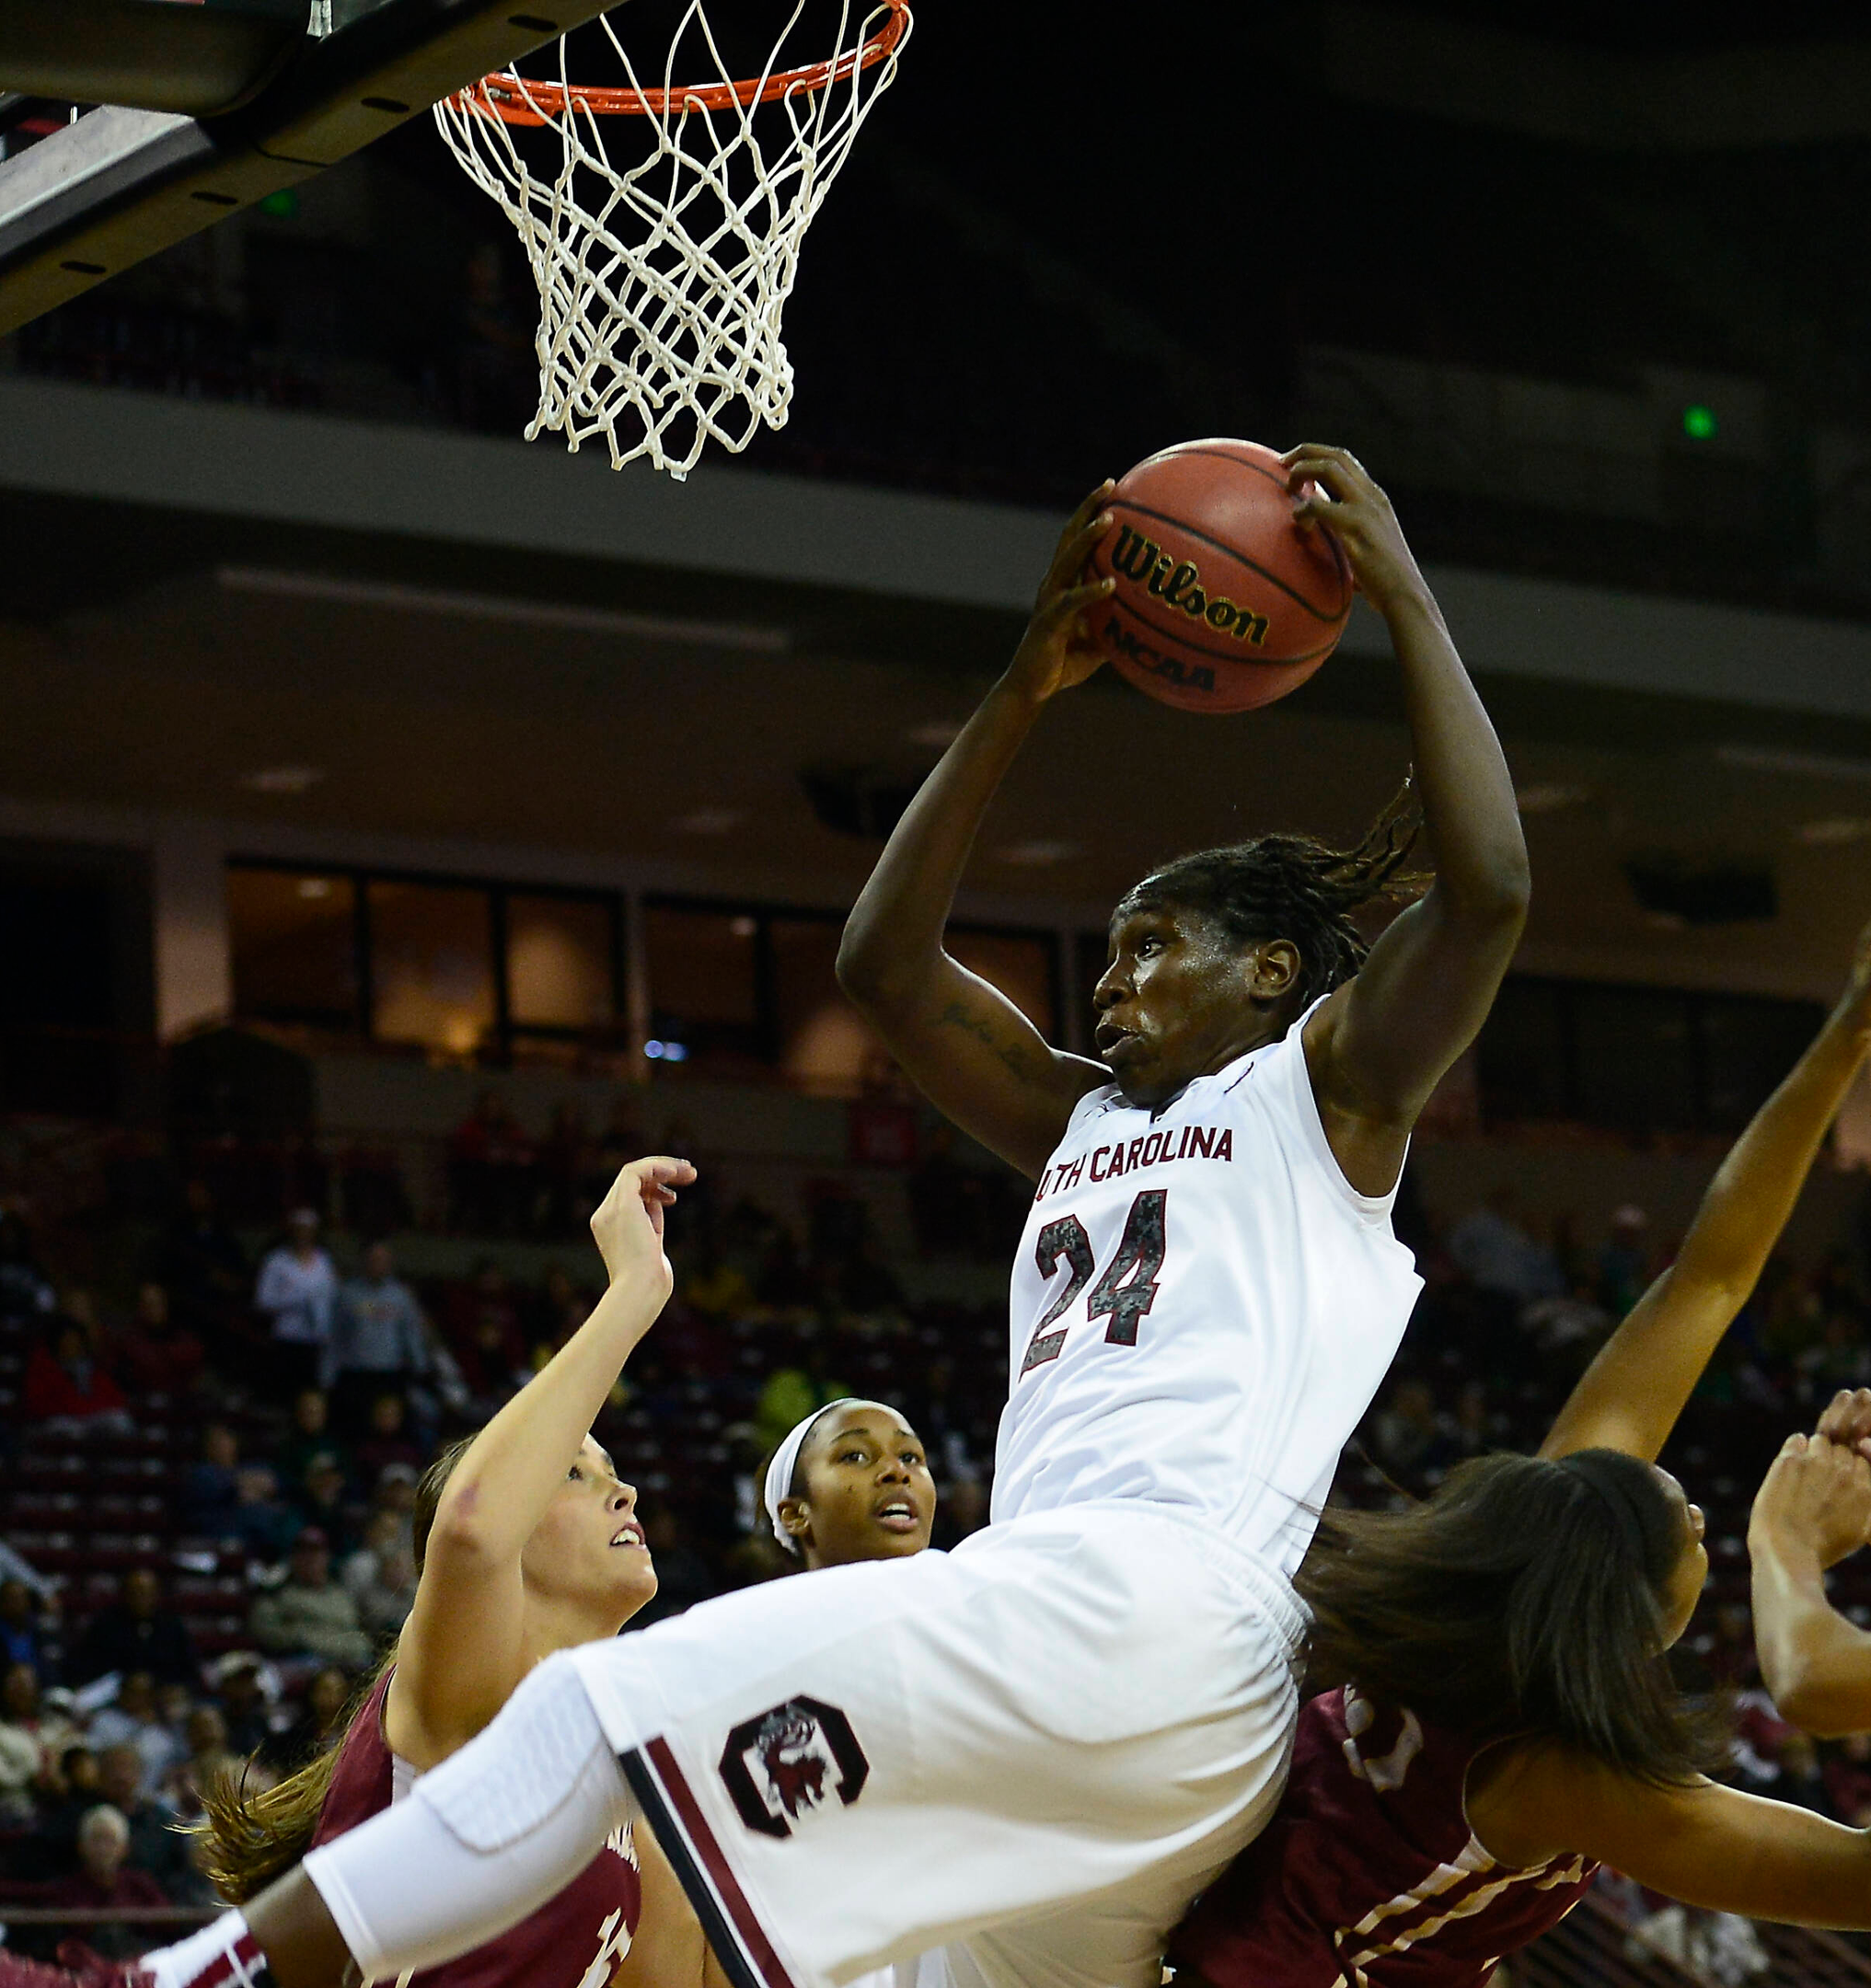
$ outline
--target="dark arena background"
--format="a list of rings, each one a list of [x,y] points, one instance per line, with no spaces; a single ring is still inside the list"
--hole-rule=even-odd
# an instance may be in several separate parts
[[[534,285],[512,232],[421,116],[26,318],[0,339],[0,1916],[29,1952],[70,1928],[122,1955],[207,1916],[214,1893],[167,1828],[233,1755],[283,1774],[317,1751],[408,1608],[413,1473],[514,1393],[583,1319],[603,1277],[585,1223],[623,1160],[669,1150],[702,1170],[670,1224],[677,1289],[597,1427],[640,1497],[662,1590],[638,1624],[786,1570],[757,1514],[762,1460],[806,1409],[847,1391],[900,1404],[930,1446],[945,1545],[985,1523],[1008,1360],[1006,1280],[1031,1187],[937,1119],[837,988],[838,929],[895,820],[1018,641],[1061,519],[1098,479],[1186,435],[1343,443],[1390,491],[1507,750],[1534,869],[1527,936],[1479,1042],[1440,1088],[1415,1138],[1395,1219],[1427,1281],[1401,1356],[1340,1474],[1341,1497],[1382,1504],[1489,1447],[1533,1447],[1583,1363],[1674,1250],[1722,1153],[1808,1042],[1842,984],[1871,904],[1871,40],[1859,7],[1562,7],[1327,0],[1303,9],[975,9],[923,0],[899,72],[810,231],[785,323],[798,386],[788,424],[676,481],[519,433],[535,406]],[[1384,629],[1360,607],[1336,656],[1276,708],[1204,723],[1102,674],[1047,713],[975,850],[951,944],[1059,1043],[1085,1053],[1112,903],[1158,861],[1280,826],[1350,840],[1398,785],[1409,751]],[[1871,1091],[1860,1088],[1664,1458],[1707,1507],[1712,1575],[1680,1668],[1741,1701],[1737,1784],[1871,1823],[1871,1745],[1796,1733],[1759,1687],[1750,1627],[1747,1511],[1768,1459],[1842,1387],[1871,1382]],[[1529,1982],[1871,1982],[1863,1942],[1697,1914],[1608,1875],[1581,1911],[1504,1971]],[[399,1279],[421,1330],[384,1376],[282,1360],[257,1281],[303,1209],[340,1279]],[[75,1818],[107,1797],[127,1813],[142,1903],[88,1913]],[[0,96],[0,161],[61,140],[75,107],[24,88]],[[1871,1568],[1847,1563],[1833,1599],[1871,1624]]]

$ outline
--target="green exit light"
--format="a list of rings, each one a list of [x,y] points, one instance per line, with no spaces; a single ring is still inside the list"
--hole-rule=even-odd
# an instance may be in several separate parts
[[[258,203],[261,212],[274,217],[287,219],[295,217],[298,207],[298,199],[295,190],[283,189],[266,197]]]
[[[1704,405],[1692,405],[1684,409],[1682,415],[1682,427],[1684,434],[1691,439],[1701,441],[1712,439],[1717,432],[1717,421],[1713,409]]]

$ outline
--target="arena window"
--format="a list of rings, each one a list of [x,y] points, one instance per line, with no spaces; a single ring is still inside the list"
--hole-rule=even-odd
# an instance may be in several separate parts
[[[595,1041],[614,1048],[623,1004],[623,905],[618,893],[508,886],[488,881],[297,868],[242,859],[229,865],[227,884],[236,1016],[283,1027],[317,1039],[358,1040],[494,1061],[522,1057],[560,1060]]]
[[[1726,1135],[1739,1129],[1793,1065],[1822,1020],[1823,1009],[1814,1002],[1516,976],[1506,981],[1476,1048],[1482,1115],[1487,1124],[1569,1123],[1627,1134]]]

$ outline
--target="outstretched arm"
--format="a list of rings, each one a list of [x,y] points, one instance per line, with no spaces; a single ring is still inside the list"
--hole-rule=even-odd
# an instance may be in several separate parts
[[[1830,1738],[1871,1730],[1871,1636],[1836,1612],[1825,1593],[1824,1570],[1865,1545],[1871,1521],[1871,1466],[1848,1442],[1830,1440],[1825,1431],[1850,1424],[1865,1427],[1868,1399],[1862,1391],[1835,1399],[1816,1437],[1791,1436],[1757,1493],[1749,1530],[1755,1642],[1763,1681],[1781,1716],[1816,1736]]]
[[[672,1273],[663,1248],[663,1211],[696,1173],[688,1162],[658,1155],[625,1167],[592,1222],[611,1281],[591,1315],[548,1365],[488,1423],[455,1468],[438,1506],[411,1613],[402,1633],[387,1712],[387,1727],[394,1750],[423,1770],[447,1755],[492,1718],[525,1670],[521,1553],[578,1459],[584,1439],[627,1358],[667,1302]]]
[[[1512,781],[1495,733],[1385,495],[1354,457],[1342,451],[1307,444],[1286,454],[1301,526],[1336,533],[1362,593],[1386,620],[1402,674],[1418,793],[1436,880],[1423,900],[1401,913],[1376,942],[1362,971],[1322,1006],[1307,1027],[1305,1046],[1313,1088],[1334,1154],[1351,1184],[1368,1193],[1384,1193],[1396,1181],[1410,1128],[1438,1081],[1478,1033],[1519,941],[1530,890],[1528,861]]]
[[[1527,1851],[1580,1855],[1607,1863],[1648,1888],[1692,1906],[1782,1923],[1849,1929],[1871,1926],[1871,1832],[1843,1827],[1800,1808],[1754,1797],[1707,1781],[1660,1788],[1596,1761],[1549,1748],[1533,1750],[1507,1769],[1475,1820],[1476,1832],[1494,1854],[1511,1862],[1542,1861]],[[1504,1835],[1486,1815],[1490,1808],[1508,1817],[1511,1833]]]
[[[1719,1341],[1750,1295],[1800,1194],[1818,1150],[1871,1043],[1871,927],[1865,928],[1846,990],[1818,1036],[1733,1147],[1709,1187],[1675,1262],[1657,1279],[1595,1358],[1556,1418],[1540,1454],[1553,1458],[1600,1446],[1655,1460]]]
[[[1039,712],[1053,695],[1091,675],[1101,657],[1079,634],[1080,617],[1110,592],[1111,581],[1079,584],[1088,557],[1109,525],[1107,483],[1087,499],[1066,527],[1022,642],[1011,664],[933,770],[901,819],[848,919],[837,964],[840,984],[930,1101],[962,1128],[1030,1177],[1039,1176],[1079,1098],[1107,1078],[1100,1065],[1054,1050],[1011,1000],[946,954],[942,934],[980,823]]]

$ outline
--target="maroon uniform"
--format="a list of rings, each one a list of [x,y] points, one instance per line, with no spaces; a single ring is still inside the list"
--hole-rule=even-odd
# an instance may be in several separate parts
[[[1299,1717],[1290,1782],[1273,1821],[1200,1901],[1173,1938],[1172,1958],[1224,1988],[1478,1988],[1498,1960],[1555,1924],[1589,1888],[1597,1866],[1574,1855],[1525,1869],[1496,1863],[1475,1839],[1465,1816],[1464,1793],[1473,1746],[1452,1734],[1423,1726],[1413,1714],[1383,1711],[1347,1689],[1311,1699]]]
[[[636,1856],[627,1830],[613,1835],[583,1871],[543,1907],[502,1935],[440,1967],[405,1978],[423,1988],[605,1988],[629,1948],[641,1917],[641,1888]],[[315,1845],[325,1844],[386,1809],[414,1778],[413,1770],[393,1754],[383,1731],[383,1711],[391,1675],[387,1672],[372,1692],[341,1744],[315,1837]]]

